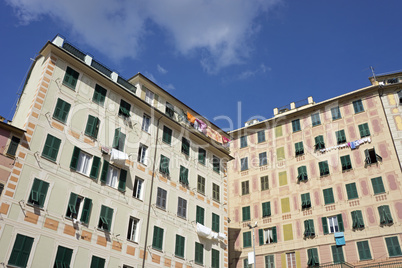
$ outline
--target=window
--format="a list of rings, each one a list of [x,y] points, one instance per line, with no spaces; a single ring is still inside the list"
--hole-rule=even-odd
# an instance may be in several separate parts
[[[243,207],[242,210],[242,221],[249,221],[251,217],[250,208],[250,206],[246,206],[248,207]]]
[[[167,191],[163,189],[158,187],[157,196],[156,205],[157,207],[162,209],[166,209],[166,201]]]
[[[178,203],[177,214],[179,217],[186,218],[187,202],[188,201],[180,197],[178,197]]]
[[[198,151],[198,162],[204,165],[205,165],[206,154],[206,150],[202,149],[204,148],[199,148]]]
[[[358,198],[358,194],[357,190],[356,185],[355,183],[351,183],[349,184],[345,184],[346,188],[348,199],[349,200]]]
[[[0,197],[4,189],[4,184],[0,183]]]
[[[242,158],[240,162],[241,162],[241,171],[249,170],[248,169],[248,158],[246,157],[244,158]]]
[[[36,178],[35,177],[28,200],[28,204],[39,206],[37,207],[43,208],[45,201],[49,184],[49,183]]]
[[[308,193],[303,193],[305,194],[301,194],[301,203],[302,209],[306,209],[311,208],[311,203],[310,194]]]
[[[172,118],[174,114],[174,106],[167,102],[166,101],[166,106],[165,113],[168,117]]]
[[[265,202],[263,203],[262,204],[262,215],[263,219],[264,217],[268,217],[271,216],[271,211],[270,202]]]
[[[153,248],[158,250],[162,250],[163,246],[163,239],[164,229],[160,228],[156,226],[154,226],[153,239],[152,246]]]
[[[203,265],[203,254],[204,246],[202,244],[195,242],[195,263],[198,264]]]
[[[311,115],[312,125],[313,127],[321,124],[320,117],[319,113],[318,112],[316,113]]]
[[[48,134],[46,139],[44,147],[42,153],[42,157],[46,158],[53,161],[56,161],[57,157],[61,142],[61,140],[49,134]]]
[[[62,246],[58,246],[58,248],[54,265],[54,267],[70,267],[71,258],[73,253],[73,250]]]
[[[317,248],[307,249],[308,258],[308,262],[307,263],[308,267],[318,267],[319,265],[319,261],[318,252]]]
[[[304,154],[304,151],[303,142],[297,142],[299,143],[295,143],[295,155],[296,157]]]
[[[267,165],[267,153],[265,152],[263,152],[259,154],[259,166],[262,166]]]
[[[265,261],[265,268],[275,268],[275,266],[274,255],[266,255],[264,259]]]
[[[265,141],[266,140],[265,135],[265,131],[263,130],[261,130],[257,132],[257,135],[258,143],[261,143]]]
[[[298,181],[307,181],[308,179],[307,173],[307,169],[306,166],[300,166],[299,168],[298,166],[297,172],[298,170],[298,174],[297,177]]]
[[[175,256],[179,257],[184,258],[185,243],[185,239],[184,237],[177,234],[176,235],[175,252]]]
[[[172,130],[169,128],[168,127],[164,126],[163,130],[163,134],[162,138],[163,142],[164,142],[170,145],[171,144]]]
[[[341,117],[341,115],[340,110],[338,105],[337,107],[335,107],[331,108],[332,120],[340,119]]]
[[[8,265],[13,265],[19,267],[27,267],[27,265],[29,258],[30,253],[34,239],[30,237],[19,234],[17,234],[13,247],[8,263]]]
[[[240,148],[244,148],[247,147],[247,136],[244,136],[240,137]]]
[[[220,159],[218,157],[214,156],[213,157],[213,171],[218,173],[219,175],[220,171]]]
[[[377,162],[382,161],[382,157],[376,154],[375,149],[373,148],[371,149],[366,149],[364,150],[365,156],[365,161],[366,165],[370,165]]]
[[[242,183],[241,181],[242,189],[242,195],[243,195],[249,194],[249,181],[243,181]]]
[[[314,225],[314,221],[311,219],[304,221],[304,225],[305,229],[304,234],[305,237],[314,237],[315,235]]]
[[[79,73],[71,68],[69,67],[67,67],[65,75],[63,80],[63,84],[69,87],[74,90],[76,86],[79,75]]]
[[[361,242],[357,242],[357,246],[360,260],[370,260],[372,259],[371,255],[368,241],[359,241]]]
[[[220,219],[219,215],[218,215],[214,213],[212,213],[212,231],[219,233],[220,229]]]
[[[14,136],[12,136],[10,143],[8,147],[7,152],[6,154],[10,156],[15,156],[18,146],[20,142],[20,139]]]
[[[164,174],[168,176],[170,175],[169,166],[170,159],[166,157],[163,155],[161,155],[160,164],[160,166],[159,171]]]
[[[380,217],[380,224],[383,225],[392,224],[393,222],[393,221],[390,210],[388,205],[378,206],[378,210]]]
[[[101,209],[100,216],[98,224],[98,228],[109,232],[111,230],[112,220],[114,210],[113,209],[106,206],[102,205]]]
[[[70,164],[70,169],[87,176],[90,176],[91,178],[96,180],[98,178],[100,166],[101,159],[99,157],[93,156],[90,155],[84,152],[79,148],[78,147],[74,147],[73,153]]]
[[[92,256],[91,264],[90,268],[103,268],[105,264],[105,259],[95,256]]]
[[[388,252],[389,253],[389,257],[401,256],[402,254],[401,248],[399,243],[397,235],[393,237],[389,237],[385,238],[386,243]]]
[[[292,121],[292,126],[293,132],[297,132],[301,130],[300,123],[300,119],[296,119]]]
[[[100,122],[99,118],[89,115],[88,117],[87,124],[85,129],[85,133],[86,135],[95,139],[96,139],[98,134]]]
[[[182,138],[182,143],[181,152],[188,156],[189,156],[190,152],[190,141],[183,137]]]
[[[138,232],[139,226],[139,222],[140,220],[136,218],[132,217],[130,217],[129,220],[128,231],[127,235],[127,239],[131,241],[138,242],[138,236],[139,230]]]
[[[352,169],[352,167],[350,157],[349,155],[344,155],[346,156],[341,156],[340,159],[342,167],[342,171],[346,171]]]
[[[360,229],[364,228],[364,223],[362,214],[361,210],[351,211],[352,223],[352,228],[355,229]]]
[[[214,183],[212,185],[213,194],[212,195],[213,200],[218,201],[219,203],[220,199],[220,189],[219,185],[218,185]]]
[[[329,171],[328,162],[326,161],[321,161],[323,162],[319,162],[320,177],[321,176],[329,175]]]
[[[322,217],[322,225],[324,234],[334,233],[337,232],[343,232],[344,230],[344,228],[342,216],[341,214],[337,214],[339,215],[328,217]]]
[[[196,206],[196,222],[201,224],[204,225],[204,215],[205,211],[204,208],[200,207],[201,206]]]
[[[182,166],[180,166],[180,171],[179,182],[183,184],[184,186],[188,186],[189,185],[188,178],[188,169]]]
[[[323,192],[325,205],[331,204],[335,202],[334,199],[333,192],[332,188],[326,188],[328,189],[324,189]]]
[[[145,98],[145,102],[146,102],[152,106],[153,104],[154,97],[154,93],[151,91],[147,89],[145,89],[146,93]]]
[[[252,245],[251,231],[246,231],[248,232],[243,232],[243,248],[251,247]]]
[[[358,113],[363,112],[364,110],[364,109],[361,99],[358,100],[354,101],[353,100],[353,105],[355,114]]]
[[[72,219],[76,219],[80,218],[81,223],[87,224],[89,221],[89,216],[91,211],[92,205],[92,200],[88,198],[85,198],[76,194],[72,192],[71,191],[67,209],[66,216],[67,217]]]
[[[218,268],[220,267],[219,263],[220,265],[220,257],[219,250],[213,249],[212,248],[211,264],[211,268]]]
[[[118,114],[123,116],[124,117],[130,117],[130,113],[131,105],[122,99],[121,99],[120,103],[119,112]]]
[[[137,161],[142,164],[146,166],[148,161],[148,147],[142,144],[140,144],[139,147]]]
[[[146,132],[149,133],[150,133],[150,124],[151,120],[150,116],[149,116],[145,114],[143,116],[142,127],[141,129]]]
[[[363,138],[369,136],[370,136],[370,131],[367,123],[363,123],[365,124],[358,125],[359,130],[361,138]]]
[[[342,144],[346,142],[346,136],[344,130],[339,130],[341,131],[336,131],[335,134],[337,141],[338,146],[340,144]]]
[[[69,111],[72,105],[63,100],[59,98],[58,98],[55,109],[53,114],[53,118],[61,122],[65,123],[67,119]]]
[[[121,128],[117,128],[116,130],[115,128],[115,133],[112,146],[113,148],[118,150],[120,151],[124,151],[124,147],[126,135],[125,134],[121,132]]]
[[[344,261],[344,257],[343,253],[342,246],[338,246],[335,245],[331,246],[333,258],[333,263],[337,264],[338,263],[343,263]]]
[[[122,192],[124,192],[126,187],[126,185],[127,171],[123,169],[120,169],[111,165],[105,159],[104,161],[101,176],[100,181],[101,179],[101,182]]]
[[[107,91],[102,87],[97,84],[96,84],[92,101],[102,106],[104,105],[104,103]]]
[[[286,267],[289,268],[295,268],[297,267],[296,263],[296,259],[295,252],[289,252],[291,253],[286,253]]]
[[[143,186],[144,180],[136,176],[134,181],[133,192],[133,197],[142,200],[143,198]]]
[[[269,181],[268,176],[263,176],[260,178],[261,184],[261,191],[268,190],[269,188]]]
[[[277,157],[277,161],[281,161],[285,159],[285,154],[284,147],[279,147],[281,148],[277,148],[276,153]]]
[[[374,193],[375,194],[385,193],[385,189],[383,184],[382,177],[375,177],[377,178],[372,178],[371,180]]]
[[[197,183],[197,191],[200,193],[205,194],[205,178],[199,175],[198,174]]]
[[[322,135],[318,135],[320,136],[315,137],[315,145],[314,145],[316,150],[323,149],[325,148],[325,145],[324,140]]]

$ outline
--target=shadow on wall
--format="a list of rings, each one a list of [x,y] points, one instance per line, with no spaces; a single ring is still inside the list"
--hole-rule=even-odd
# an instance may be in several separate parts
[[[235,243],[238,238],[240,234],[241,230],[240,228],[229,228],[228,231],[228,237],[229,257],[229,268],[233,267],[236,268],[241,254],[242,253],[241,250],[236,250],[235,247]]]

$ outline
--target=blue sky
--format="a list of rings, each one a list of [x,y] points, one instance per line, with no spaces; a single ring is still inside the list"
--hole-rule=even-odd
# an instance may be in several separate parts
[[[372,0],[340,1],[310,0],[194,0],[190,1],[176,0],[166,1],[156,0],[140,1],[118,0],[0,0],[0,48],[3,52],[1,68],[2,80],[1,90],[4,94],[0,99],[0,115],[10,119],[31,61],[48,40],[59,34],[67,40],[127,79],[140,72],[195,110],[226,130],[241,127],[245,121],[254,116],[269,118],[273,116],[273,109],[312,96],[317,102],[370,85],[367,77],[372,75],[369,66],[373,66],[377,74],[401,70],[401,35],[402,17],[400,13],[402,2],[395,0],[379,1]],[[230,117],[235,122],[233,126],[214,118],[221,115]]]

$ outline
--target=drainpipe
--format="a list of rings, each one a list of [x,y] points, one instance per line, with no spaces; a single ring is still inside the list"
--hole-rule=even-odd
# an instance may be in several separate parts
[[[149,198],[149,204],[147,217],[146,234],[144,248],[144,254],[143,259],[142,268],[145,268],[145,263],[147,252],[147,247],[148,235],[150,218],[151,208],[152,197],[154,180],[155,174],[155,169],[157,150],[158,140],[159,126],[160,120],[163,116],[163,115],[158,119],[157,124],[157,130],[155,140],[155,144],[154,155],[153,166],[151,184],[151,188]]]

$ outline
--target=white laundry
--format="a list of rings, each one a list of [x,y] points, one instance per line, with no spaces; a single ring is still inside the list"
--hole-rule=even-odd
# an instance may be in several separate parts
[[[197,223],[197,234],[200,236],[204,237],[208,237],[211,233],[211,229],[199,223]]]
[[[220,239],[225,240],[226,238],[226,237],[225,233],[219,232],[218,236],[219,238]]]
[[[127,154],[123,152],[113,148],[111,152],[111,161],[124,161],[128,159],[128,155]]]

